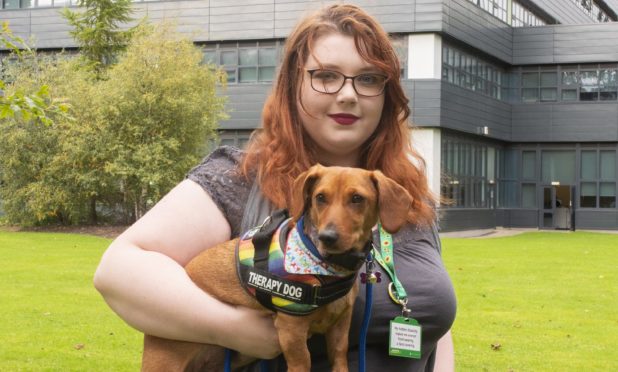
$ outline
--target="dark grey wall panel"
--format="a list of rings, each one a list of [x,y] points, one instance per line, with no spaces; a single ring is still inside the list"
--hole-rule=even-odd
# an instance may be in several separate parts
[[[411,120],[417,126],[422,126],[431,127],[440,125],[440,116],[441,92],[440,88],[441,84],[440,80],[404,80],[402,83],[410,101],[409,105],[412,111]]]
[[[439,210],[440,221],[439,223],[440,231],[446,232],[451,231],[455,231],[479,229],[491,229],[496,227],[494,210],[488,209],[461,209],[451,208],[449,209],[443,209]]]
[[[479,128],[485,126],[489,128],[489,137],[494,139],[507,140],[511,140],[511,106],[507,103],[468,90],[445,82],[442,83],[441,112],[441,126],[447,128],[474,134],[478,134]]]
[[[558,103],[554,104],[524,104],[512,106],[512,142],[545,142],[614,141],[618,141],[618,106],[614,103],[585,103],[567,104]]]
[[[598,62],[614,62],[618,60],[618,22],[611,23],[578,25],[558,25],[528,28],[519,28],[513,29],[513,65],[532,64],[575,63]]]
[[[444,6],[443,32],[507,63],[511,63],[512,57],[513,31],[511,27],[467,0],[443,0]]]
[[[229,85],[225,91],[218,92],[219,94],[228,96],[227,108],[229,112],[230,119],[220,123],[220,129],[230,130],[253,129],[260,126],[261,115],[264,103],[272,88],[271,84],[239,84],[235,85]]]
[[[496,214],[496,226],[500,226],[508,228],[534,228],[538,227],[538,210],[516,209],[496,209],[495,216]]]
[[[576,220],[575,218],[576,229],[593,229],[614,230],[618,230],[618,211],[614,210],[576,210]]]

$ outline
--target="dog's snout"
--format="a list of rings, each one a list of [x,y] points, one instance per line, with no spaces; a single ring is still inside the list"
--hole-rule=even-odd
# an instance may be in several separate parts
[[[319,232],[318,237],[320,241],[326,245],[330,246],[335,244],[339,238],[339,234],[338,233],[335,229],[331,227],[327,227],[327,228]]]

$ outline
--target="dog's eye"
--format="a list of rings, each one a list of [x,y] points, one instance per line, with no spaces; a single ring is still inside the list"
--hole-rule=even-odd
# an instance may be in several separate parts
[[[320,193],[315,196],[316,203],[324,203],[326,202],[326,198],[324,194]]]
[[[364,201],[364,197],[358,194],[354,194],[352,197],[351,201],[356,204],[361,203]]]

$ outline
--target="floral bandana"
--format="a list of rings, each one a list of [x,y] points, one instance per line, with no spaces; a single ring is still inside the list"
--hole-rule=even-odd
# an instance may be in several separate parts
[[[303,241],[297,228],[292,228],[289,234],[287,242],[284,250],[285,254],[284,259],[284,268],[286,272],[293,274],[308,274],[334,276],[343,277],[354,273],[354,272],[326,262],[319,259],[308,249]]]

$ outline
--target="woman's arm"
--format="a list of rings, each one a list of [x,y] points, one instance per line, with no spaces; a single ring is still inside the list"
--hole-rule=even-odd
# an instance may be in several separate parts
[[[436,357],[434,368],[434,372],[453,372],[455,369],[454,352],[454,348],[451,331],[449,330],[438,342],[437,346]]]
[[[145,215],[116,239],[112,243],[103,256],[94,278],[95,286],[112,309],[129,324],[143,332],[160,337],[205,343],[213,343],[237,350],[244,354],[265,358],[272,358],[280,352],[278,341],[272,318],[253,310],[227,305],[205,293],[193,283],[184,270],[184,265],[203,250],[229,239],[230,227],[223,215],[206,192],[193,181],[185,180],[171,191]]]

